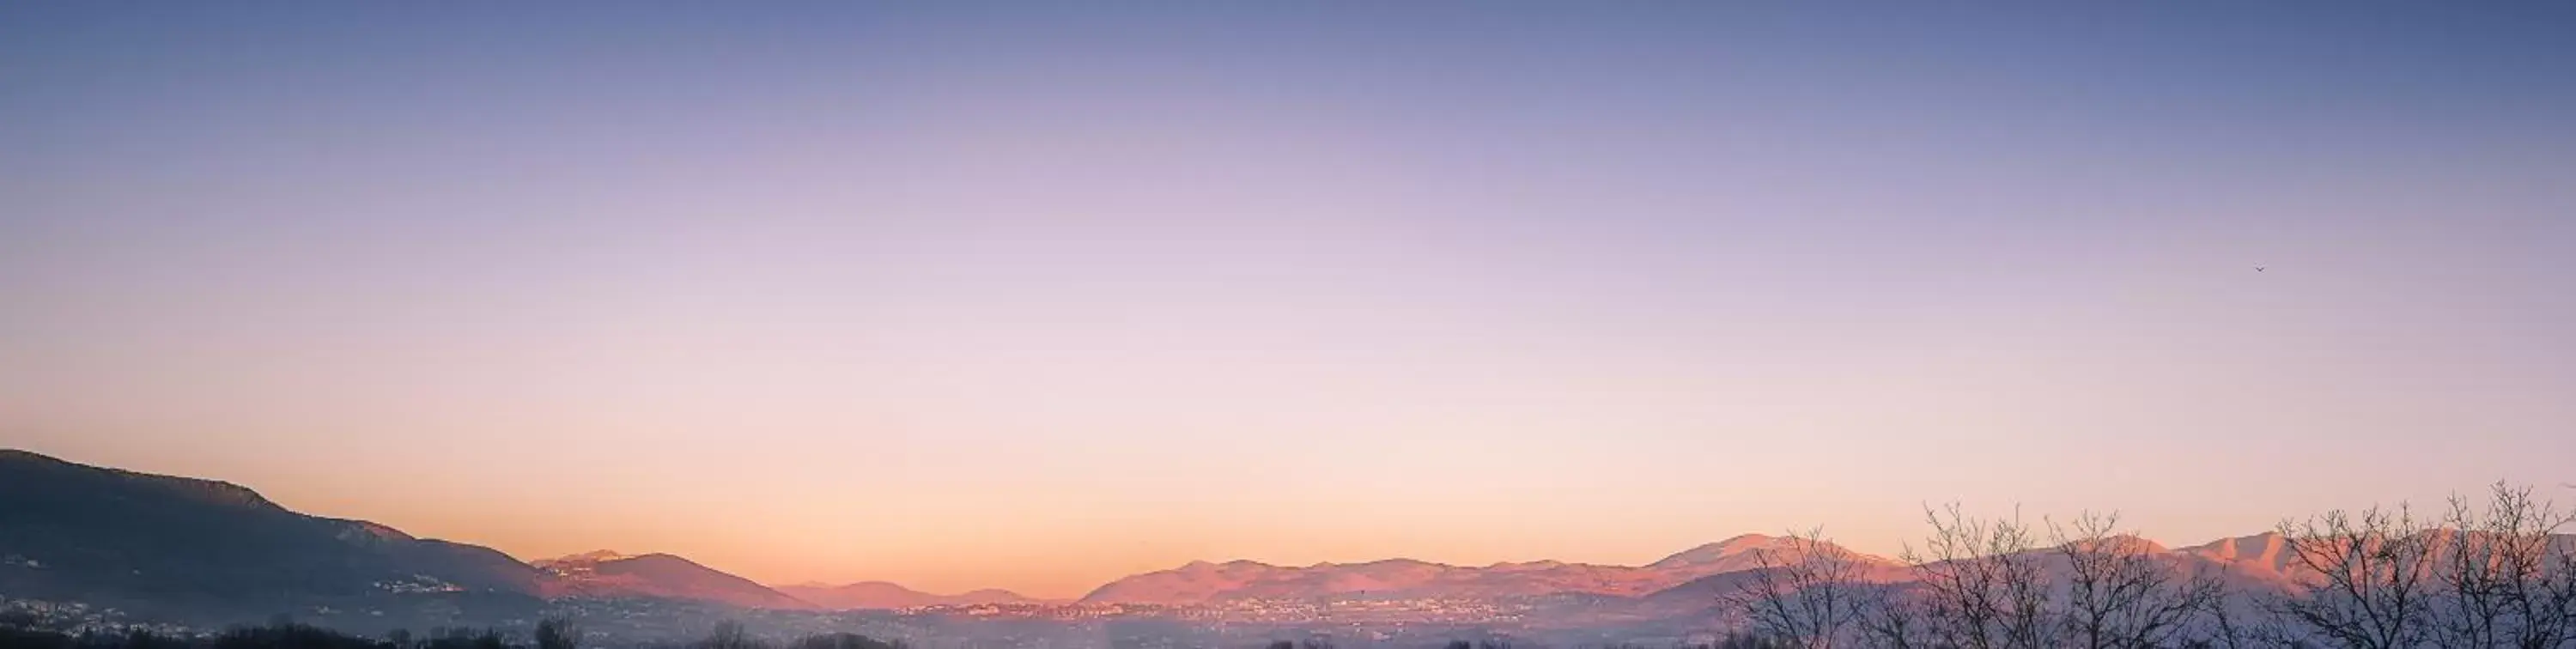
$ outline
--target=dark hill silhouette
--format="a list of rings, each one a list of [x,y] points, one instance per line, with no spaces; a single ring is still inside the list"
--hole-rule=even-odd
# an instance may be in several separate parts
[[[20,598],[87,602],[165,618],[206,622],[236,622],[327,606],[392,623],[414,617],[426,624],[465,620],[456,616],[523,617],[551,598],[653,598],[697,601],[747,608],[811,608],[815,606],[742,578],[664,553],[633,557],[594,554],[531,565],[489,547],[419,538],[378,523],[311,516],[286,509],[252,490],[229,482],[142,473],[80,464],[21,450],[0,449],[0,592]]]
[[[241,618],[317,606],[398,607],[428,595],[535,603],[544,572],[485,547],[416,538],[378,524],[309,516],[287,510],[244,487],[217,481],[154,475],[82,465],[24,451],[0,450],[0,558],[0,589],[18,597],[85,601],[168,615],[202,619]]]

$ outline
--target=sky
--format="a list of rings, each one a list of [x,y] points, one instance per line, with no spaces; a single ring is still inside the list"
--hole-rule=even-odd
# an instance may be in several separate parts
[[[1927,502],[2032,519],[2114,509],[2146,535],[2177,545],[2259,532],[2288,515],[2465,493],[2502,479],[2576,495],[2576,303],[2576,14],[2565,5],[2321,3],[1077,3],[12,3],[0,4],[0,444],[89,463],[242,482],[293,508],[542,557],[599,549],[675,553],[768,583],[886,579],[937,592],[993,587],[1070,597],[1117,576],[1210,558],[1295,564],[1405,557],[1462,564],[1541,559],[1633,564],[1738,534],[1818,527],[1850,546],[1890,554],[1920,535]]]

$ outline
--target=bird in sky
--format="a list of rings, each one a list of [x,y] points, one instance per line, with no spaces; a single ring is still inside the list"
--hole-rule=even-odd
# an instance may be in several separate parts
[[[2253,268],[2258,272],[2262,272],[2266,270],[2266,266],[2254,266]]]

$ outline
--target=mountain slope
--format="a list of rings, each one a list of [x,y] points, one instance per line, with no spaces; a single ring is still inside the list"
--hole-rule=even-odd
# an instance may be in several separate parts
[[[1409,598],[1502,598],[1572,593],[1632,597],[1666,590],[1701,577],[1745,570],[1759,565],[1758,554],[1766,551],[1783,560],[1794,559],[1794,547],[1782,539],[1758,535],[1745,535],[1687,550],[1645,566],[1612,566],[1545,561],[1468,567],[1399,559],[1356,564],[1321,564],[1305,567],[1282,567],[1245,560],[1218,564],[1196,562],[1174,569],[1135,575],[1105,584],[1082,599],[1087,602],[1179,605],[1238,599],[1349,596]],[[1895,565],[1885,559],[1862,555],[1872,565]]]
[[[245,487],[217,481],[144,474],[77,464],[25,451],[0,450],[0,556],[14,559],[0,566],[0,589],[19,597],[88,601],[142,610],[241,615],[433,593],[460,593],[531,597],[547,577],[532,567],[489,548],[414,538],[383,525],[302,515],[283,508]]]
[[[754,608],[814,608],[804,601],[672,555],[587,555],[531,565],[487,547],[415,537],[386,525],[305,515],[286,509],[245,487],[220,481],[147,474],[78,464],[21,450],[0,450],[0,592],[19,598],[77,601],[187,619],[234,621],[258,620],[274,613],[331,609],[401,612],[426,605],[432,611],[479,611],[505,617],[523,616],[554,597],[683,599]]]
[[[2295,585],[2283,575],[2288,568],[2287,539],[2269,533],[2171,550],[2146,539],[2118,536],[2113,547],[2124,548],[2144,555],[2180,575],[2208,574],[2219,578],[2233,593],[2283,593]],[[1670,612],[1708,606],[1724,597],[1738,593],[1758,575],[1759,566],[1747,566],[1691,580],[1645,597],[1645,605]],[[1914,566],[1873,557],[1863,564],[1859,577],[1863,581],[1902,587],[1916,582],[1920,577]],[[2047,582],[2063,584],[2072,580],[2073,568],[2060,547],[2041,547],[2015,553],[2036,563]]]
[[[535,562],[535,566],[556,578],[544,590],[549,597],[621,598],[641,597],[706,601],[748,608],[811,609],[815,605],[748,580],[669,554],[622,555],[612,552],[600,551]]]
[[[777,587],[778,591],[823,608],[837,610],[866,609],[895,609],[943,605],[1001,604],[1036,603],[1040,601],[1007,590],[987,589],[952,595],[935,594],[915,590],[890,582],[870,581],[842,585],[810,584]]]

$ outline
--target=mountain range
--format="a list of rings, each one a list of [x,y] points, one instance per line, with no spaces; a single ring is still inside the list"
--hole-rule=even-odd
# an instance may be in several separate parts
[[[818,610],[901,608],[941,605],[1051,603],[996,589],[940,596],[885,582],[767,586],[671,554],[594,552],[530,562],[481,546],[415,537],[381,524],[297,514],[237,484],[80,465],[26,451],[0,450],[0,594],[21,598],[87,601],[142,611],[177,611],[250,620],[275,611],[325,607],[466,615],[478,608],[516,609],[568,598],[680,600],[743,608]],[[1249,561],[1201,562],[1115,579],[1080,598],[1083,603],[1185,605],[1260,598],[1398,598],[1489,599],[1574,595],[1679,607],[1704,606],[1751,575],[1763,553],[1790,561],[1799,547],[1780,537],[1748,534],[1682,551],[1643,566],[1621,566],[1544,561],[1458,566],[1406,559],[1291,567]],[[2184,567],[2226,567],[2241,587],[2285,588],[2299,578],[2286,538],[2260,534],[2176,549],[2145,544],[2145,552]],[[1893,582],[1911,578],[1906,565],[1884,557],[1858,555],[1868,579]]]
[[[1045,603],[1010,591],[984,590],[952,595],[929,594],[884,581],[771,587],[669,554],[598,552],[524,562],[484,546],[417,538],[382,524],[311,516],[287,510],[246,487],[218,481],[145,474],[78,464],[24,451],[0,451],[0,559],[0,591],[24,596],[196,608],[299,608],[313,606],[377,606],[404,598],[473,596],[541,600],[569,598],[655,598],[706,602],[745,608],[800,609],[904,608],[936,605]],[[1783,549],[1778,538],[1748,535],[1683,551],[1646,566],[1611,566],[1544,561],[1464,567],[1404,559],[1287,568],[1248,561],[1200,563],[1113,580],[1081,598],[1083,602],[1182,605],[1234,599],[1345,596],[1493,598],[1572,592],[1635,597],[1681,585],[1697,578],[1752,568],[1754,551]]]
[[[953,606],[983,604],[1049,604],[1062,602],[1028,597],[1008,590],[986,589],[951,595],[944,595],[922,592],[886,581],[869,581],[842,585],[808,583],[777,587],[778,591],[823,608],[837,610],[864,609],[899,609],[933,606]]]
[[[1758,553],[1767,552],[1782,560],[1795,560],[1797,547],[1784,538],[1749,534],[1689,549],[1641,567],[1540,561],[1469,567],[1402,559],[1350,564],[1323,563],[1304,567],[1283,567],[1245,560],[1222,563],[1194,562],[1178,568],[1130,576],[1099,587],[1084,597],[1084,602],[1182,605],[1234,599],[1345,596],[1420,598],[1490,599],[1569,593],[1638,597],[1677,587],[1698,578],[1756,568]],[[1896,567],[1897,563],[1879,556],[1857,555],[1871,566]]]

